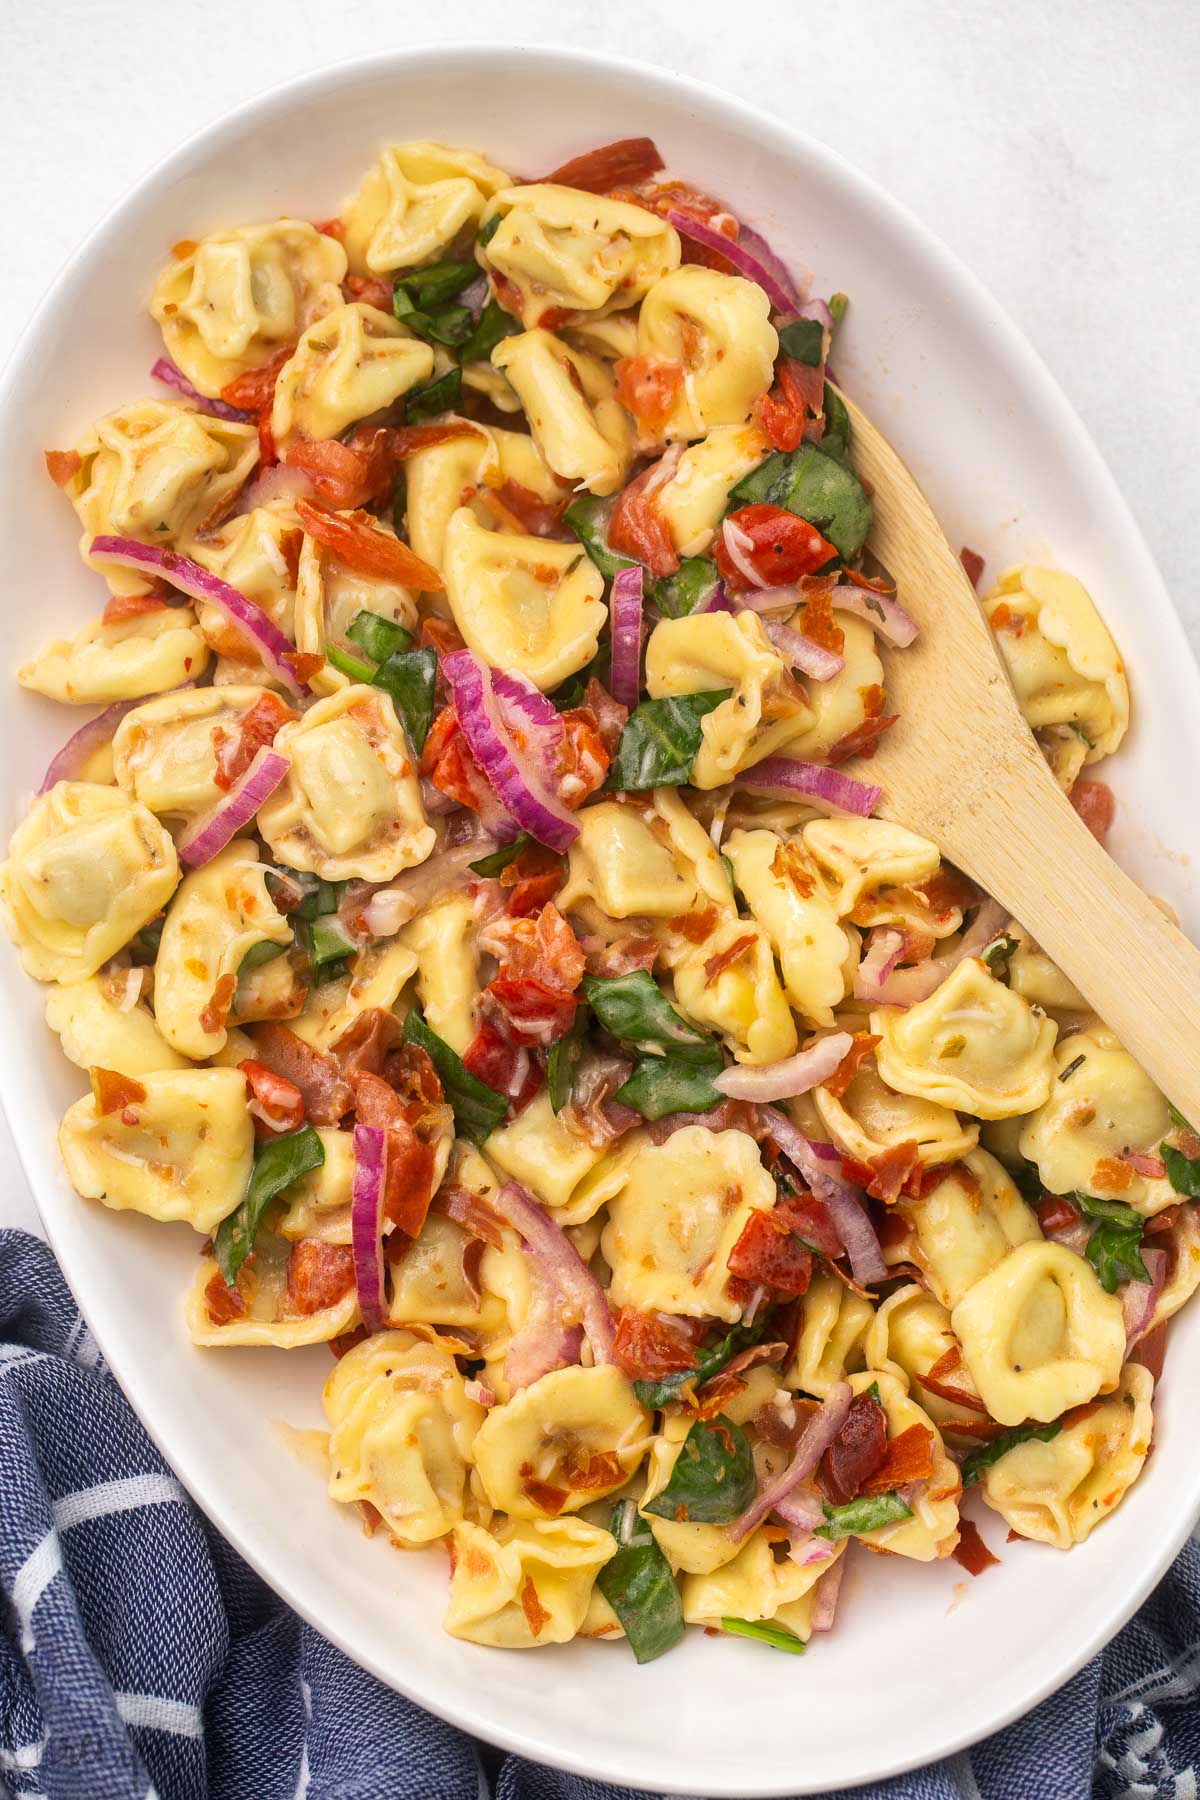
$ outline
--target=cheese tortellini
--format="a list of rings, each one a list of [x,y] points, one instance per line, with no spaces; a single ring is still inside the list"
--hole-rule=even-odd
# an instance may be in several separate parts
[[[398,320],[372,306],[355,302],[336,309],[307,328],[277,380],[272,415],[272,434],[281,448],[297,438],[327,439],[336,437],[355,421],[383,410],[412,388],[430,380],[435,365],[432,347],[412,336]]]
[[[477,223],[486,201],[500,189],[508,189],[510,177],[472,151],[429,142],[387,145],[354,194],[341,207],[345,249],[351,270],[360,275],[383,275],[433,261],[466,229]]]
[[[728,783],[736,773],[770,756],[787,752],[809,719],[807,700],[767,637],[758,616],[748,611],[735,616],[723,612],[663,620],[654,627],[646,647],[646,688],[652,699],[733,689],[702,721],[702,742],[692,770],[693,785],[706,790]]]
[[[755,424],[716,425],[705,437],[685,449],[671,475],[655,495],[656,510],[667,523],[675,549],[681,558],[703,555],[709,550],[728,505],[730,489],[770,454],[770,443]]]
[[[966,957],[932,995],[905,1011],[887,1006],[871,1014],[871,1027],[881,1038],[876,1057],[881,1077],[898,1091],[971,1113],[982,1120],[1028,1113],[1048,1098],[1054,1077],[1053,1052],[1057,1029],[1053,1021],[991,976],[982,962]]]
[[[608,366],[598,359],[574,349],[540,327],[504,338],[492,353],[492,366],[504,372],[525,410],[534,441],[548,466],[562,479],[602,496],[613,493],[628,477],[634,438],[628,416],[615,397],[615,384]]]
[[[183,685],[204,673],[210,659],[209,648],[198,627],[191,607],[164,607],[106,623],[102,616],[85,625],[73,640],[53,640],[17,671],[20,685],[59,701],[74,704],[103,704],[136,699]]]
[[[735,879],[754,919],[767,935],[781,970],[790,1006],[814,1025],[831,1025],[834,1020],[833,1009],[846,997],[857,961],[858,936],[852,927],[843,926],[800,841],[785,843],[774,832],[763,830],[734,830],[725,841],[724,850],[734,868]]]
[[[217,806],[226,792],[218,782],[218,748],[234,742],[247,715],[267,702],[282,721],[291,712],[260,686],[225,685],[219,688],[200,688],[151,700],[127,713],[118,726],[113,741],[114,776],[119,787],[161,818],[193,821]]]
[[[650,1417],[636,1399],[629,1379],[612,1364],[590,1368],[574,1367],[552,1371],[489,1411],[474,1441],[474,1463],[489,1502],[512,1517],[533,1519],[573,1512],[622,1486],[644,1456],[650,1431]]]
[[[689,264],[678,268],[655,282],[646,295],[639,314],[638,347],[640,355],[682,367],[684,377],[678,397],[663,428],[667,440],[701,438],[714,427],[746,423],[755,401],[771,387],[779,339],[769,320],[770,307],[765,293],[752,281]]]
[[[538,327],[549,313],[590,313],[636,306],[661,278],[680,265],[681,245],[675,229],[655,214],[636,205],[550,183],[539,183],[507,188],[495,194],[488,216],[500,219],[486,244],[485,264],[504,279],[504,298],[527,327]]]
[[[140,999],[140,970],[131,969],[65,984],[54,983],[47,989],[45,1011],[47,1025],[58,1035],[64,1053],[74,1064],[86,1070],[97,1067],[130,1077],[188,1067],[188,1059],[168,1044],[150,1008]],[[130,977],[136,984],[131,1004],[129,990]]]
[[[466,1520],[455,1529],[449,1605],[442,1623],[450,1634],[479,1644],[511,1650],[569,1642],[582,1628],[596,1576],[618,1549],[612,1533],[574,1517],[559,1519],[514,1519],[496,1535]]]
[[[1055,1049],[1056,1077],[1046,1101],[1024,1121],[1019,1141],[1020,1154],[1036,1164],[1044,1187],[1051,1193],[1066,1194],[1076,1191],[1125,1202],[1148,1218],[1178,1199],[1166,1175],[1145,1175],[1124,1159],[1131,1153],[1157,1156],[1161,1142],[1173,1126],[1166,1100],[1142,1068],[1107,1029],[1098,1027],[1066,1037]]]
[[[382,882],[425,860],[434,847],[435,834],[425,821],[408,744],[390,699],[378,688],[354,685],[317,703],[299,720],[282,728],[273,746],[290,760],[290,774],[259,811],[258,827],[276,856],[290,866],[335,881],[354,877]]]
[[[546,462],[532,437],[520,432],[480,425],[472,432],[417,450],[406,462],[406,512],[409,541],[416,554],[434,567],[443,568],[446,529],[451,518],[465,504],[469,504],[482,525],[495,522],[487,503],[489,490],[498,490],[511,481],[551,505],[561,501],[565,488]],[[473,497],[464,503],[465,493]]]
[[[1002,1165],[988,1152],[977,1148],[947,1170],[915,1200],[901,1200],[896,1209],[911,1229],[907,1253],[928,1278],[931,1290],[945,1307],[952,1309],[976,1282],[996,1268],[1012,1247],[1040,1240],[1041,1234],[1036,1218]]]

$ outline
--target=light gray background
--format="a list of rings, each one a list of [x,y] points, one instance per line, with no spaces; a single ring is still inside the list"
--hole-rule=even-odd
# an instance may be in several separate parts
[[[171,148],[235,104],[287,79],[333,62],[410,44],[496,39],[601,50],[659,64],[728,89],[825,141],[902,199],[976,271],[1023,327],[1081,414],[1129,497],[1199,650],[1200,594],[1193,542],[1200,410],[1200,214],[1193,185],[1200,156],[1200,7],[1188,0],[924,0],[842,0],[835,8],[789,0],[532,0],[440,0],[421,8],[396,0],[48,0],[32,6],[6,0],[0,7],[5,105],[0,110],[0,203],[5,253],[0,292],[0,356],[5,356],[64,259],[116,199]],[[0,1224],[37,1224],[0,1114]]]

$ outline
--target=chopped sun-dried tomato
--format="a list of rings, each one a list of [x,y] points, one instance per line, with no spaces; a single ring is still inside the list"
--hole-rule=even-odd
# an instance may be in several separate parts
[[[274,692],[264,691],[243,716],[235,732],[230,734],[218,725],[213,731],[213,741],[216,754],[215,785],[223,791],[229,791],[250,765],[259,749],[272,742],[281,726],[297,717],[292,709]]]
[[[115,595],[107,601],[102,614],[102,624],[106,626],[121,623],[133,618],[166,610],[168,602],[160,595],[154,594],[138,595]]]
[[[933,1472],[935,1438],[930,1427],[915,1423],[889,1441],[883,1459],[873,1473],[864,1479],[859,1488],[860,1493],[870,1495],[884,1493],[912,1482],[927,1479]]]
[[[966,574],[973,586],[977,589],[985,567],[983,556],[973,550],[965,546],[960,549],[959,555],[961,563]]]
[[[246,1309],[246,1302],[237,1288],[228,1286],[219,1270],[215,1270],[204,1288],[205,1309],[211,1323],[217,1326],[228,1324],[232,1319],[244,1313]]]
[[[686,1402],[690,1414],[702,1420],[710,1420],[725,1411],[730,1401],[745,1391],[748,1384],[741,1375],[726,1367],[705,1383]]]
[[[352,300],[372,306],[386,313],[391,313],[393,305],[393,288],[388,282],[376,277],[365,277],[351,274],[346,277],[343,287]]]
[[[276,382],[280,373],[295,351],[295,345],[286,345],[270,361],[238,375],[222,388],[220,397],[227,404],[248,412],[259,414],[268,413],[273,405]]]
[[[532,1636],[537,1639],[553,1615],[541,1605],[532,1576],[526,1576],[520,1592],[521,1604]]]
[[[246,1080],[251,1096],[249,1109],[256,1122],[256,1135],[267,1136],[298,1130],[305,1121],[305,1107],[303,1095],[297,1086],[261,1062],[246,1058],[237,1065]]]
[[[76,450],[66,451],[44,451],[44,458],[47,470],[51,478],[58,487],[65,487],[82,466],[82,458]]]
[[[826,1499],[834,1506],[846,1504],[856,1496],[883,1461],[887,1452],[887,1420],[883,1407],[871,1396],[865,1393],[855,1396],[839,1434],[822,1458],[817,1472],[817,1482]]]
[[[293,1309],[299,1314],[310,1315],[333,1306],[354,1287],[354,1254],[351,1246],[306,1239],[295,1243],[289,1255],[287,1269],[287,1295]]]
[[[754,931],[740,936],[724,949],[707,958],[704,964],[705,986],[710,986],[729,968],[742,959],[759,941]]]
[[[1102,845],[1105,841],[1114,819],[1116,806],[1115,797],[1106,782],[1087,779],[1077,781],[1070,793],[1071,804],[1093,835]]]
[[[339,1360],[358,1344],[364,1341],[370,1334],[365,1326],[360,1324],[348,1332],[341,1334],[329,1340],[329,1347],[335,1358]]]
[[[625,487],[618,498],[608,524],[608,540],[610,548],[619,554],[642,562],[655,577],[669,576],[679,568],[679,561],[668,523],[655,504],[654,495],[663,483],[663,468],[657,463],[644,471]]]
[[[789,1229],[786,1222],[770,1211],[753,1211],[728,1256],[727,1265],[731,1273],[744,1281],[767,1286],[791,1295],[803,1295],[809,1287],[813,1266],[812,1254]]]
[[[522,1046],[548,1046],[565,1036],[573,1025],[578,1002],[575,996],[543,981],[530,977],[511,978],[502,974],[494,978],[485,991],[503,1022],[503,1029],[513,1043]]]
[[[544,846],[531,842],[499,875],[500,886],[508,890],[507,911],[512,917],[523,917],[539,912],[555,895],[565,880],[565,865],[562,857]]]
[[[704,943],[711,934],[719,921],[719,914],[716,908],[711,906],[693,910],[669,919],[669,929],[696,945]]]
[[[664,183],[618,188],[611,191],[609,197],[640,206],[664,218],[672,211],[680,212],[707,224],[733,241],[739,236],[738,221],[723,203],[676,180]],[[711,268],[727,274],[738,273],[728,258],[691,238],[682,236],[682,262]]]
[[[864,1032],[854,1033],[852,1044],[833,1073],[822,1085],[825,1091],[838,1099],[843,1096],[871,1057],[880,1040],[879,1036]]]
[[[813,572],[838,555],[837,550],[810,523],[781,508],[762,502],[741,507],[728,516],[726,527],[739,533],[743,546],[738,561],[749,564],[761,586],[793,585],[802,576]],[[755,585],[730,556],[724,531],[715,540],[714,553],[718,569],[732,592],[743,592]]]
[[[841,655],[845,647],[844,631],[833,617],[831,589],[808,592],[804,610],[798,623],[798,629],[807,637],[835,655]]]
[[[595,714],[586,706],[566,710],[561,716],[564,729],[564,737],[560,760],[559,786],[562,799],[569,808],[576,809],[603,785],[611,764],[611,754],[600,732]]]
[[[485,490],[497,498],[521,530],[528,535],[564,541],[572,541],[575,535],[563,524],[562,515],[566,500],[547,501],[535,492],[512,479],[506,479],[498,488]]]
[[[432,1200],[436,1141],[424,1135],[410,1115],[411,1108],[382,1077],[363,1071],[351,1076],[357,1121],[386,1130],[384,1214],[402,1231],[414,1238],[420,1234]]]
[[[842,1160],[842,1167],[848,1179],[865,1188],[868,1194],[889,1204],[894,1202],[920,1165],[920,1155],[918,1145],[912,1140],[906,1140],[874,1155],[866,1163],[845,1156]]]
[[[1167,1322],[1163,1321],[1138,1342],[1131,1353],[1131,1358],[1147,1368],[1156,1382],[1161,1378],[1164,1363]]]
[[[371,443],[359,447],[334,440],[301,440],[284,450],[283,462],[305,474],[318,498],[330,507],[341,510],[359,508],[389,492],[394,480],[394,465],[388,450],[386,431],[374,432]]]
[[[613,364],[617,398],[630,414],[652,434],[657,434],[667,422],[676,406],[684,386],[685,374],[681,365],[648,355],[640,355],[629,358],[620,358]]]
[[[824,1203],[810,1192],[786,1196],[779,1201],[770,1216],[824,1255],[834,1257],[842,1254],[843,1244]]]
[[[284,1025],[271,1021],[257,1023],[251,1031],[258,1059],[296,1085],[303,1095],[307,1119],[314,1125],[334,1125],[349,1111],[353,1102],[352,1091],[335,1058],[311,1045]]]
[[[630,1379],[657,1380],[664,1376],[693,1368],[696,1361],[696,1322],[660,1312],[646,1312],[626,1304],[618,1315],[613,1351],[614,1360]]]
[[[142,1083],[134,1078],[100,1067],[92,1067],[90,1074],[96,1112],[98,1116],[104,1116],[130,1108],[146,1100],[147,1091]]]
[[[548,183],[577,188],[593,194],[605,194],[618,185],[632,185],[647,180],[665,166],[653,139],[643,136],[617,140],[569,160],[541,179]]]
[[[811,418],[820,414],[823,405],[824,365],[810,368],[786,356],[780,356],[776,370],[776,383],[769,393],[760,397],[754,408],[754,418],[776,451],[790,452],[797,449]]]
[[[973,1577],[980,1575],[992,1566],[998,1565],[1000,1560],[987,1546],[973,1520],[959,1516],[959,1542],[952,1553],[955,1560]]]
[[[326,549],[349,571],[375,579],[393,581],[421,591],[440,591],[444,584],[439,573],[421,559],[403,542],[378,528],[375,521],[366,513],[341,514],[300,498],[296,503],[296,512],[306,532]]]
[[[463,1061],[468,1070],[497,1093],[508,1097],[517,1113],[523,1110],[540,1090],[544,1082],[544,1070],[528,1049],[515,1044],[489,1019],[483,1018],[474,1039],[463,1054]]]
[[[888,729],[898,721],[899,714],[894,715],[869,717],[838,740],[827,752],[827,760],[833,767],[855,756],[870,757],[874,755],[880,739]]]
[[[534,977],[571,993],[579,986],[585,967],[583,953],[572,927],[552,903],[546,905],[536,918],[499,920],[489,928],[489,944],[501,960],[501,974],[512,978]]]
[[[922,898],[929,910],[932,919],[939,923],[945,923],[955,911],[961,911],[979,903],[980,891],[968,877],[950,865],[942,864],[937,873],[913,891]]]

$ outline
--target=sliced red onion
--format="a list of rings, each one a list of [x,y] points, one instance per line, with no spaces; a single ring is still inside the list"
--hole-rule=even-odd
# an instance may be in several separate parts
[[[717,582],[703,611],[707,613],[723,612],[732,614],[739,610],[733,603],[730,596],[725,581],[722,579]]]
[[[911,616],[890,596],[852,584],[843,584],[834,588],[831,597],[833,607],[861,618],[884,640],[895,647],[903,648],[911,644],[919,634],[919,628]]]
[[[727,1529],[732,1540],[739,1544],[797,1487],[813,1475],[822,1457],[839,1433],[850,1409],[852,1396],[849,1384],[845,1381],[834,1384],[818,1410],[805,1427],[792,1458],[785,1469],[762,1486],[755,1500]]]
[[[181,860],[195,869],[207,864],[254,819],[260,807],[286,777],[290,768],[289,760],[269,746],[262,746],[248,768],[216,807],[189,826],[178,840],[176,847]]]
[[[725,519],[722,526],[722,536],[724,547],[732,564],[754,590],[764,589],[767,585],[754,567],[751,556],[754,547],[753,538],[729,516]]]
[[[1163,1178],[1166,1173],[1165,1162],[1157,1155],[1146,1153],[1128,1153],[1121,1158],[1135,1173],[1145,1178],[1153,1180]]]
[[[1128,1280],[1123,1290],[1122,1301],[1127,1338],[1127,1354],[1151,1327],[1154,1313],[1165,1282],[1168,1264],[1168,1252],[1163,1249],[1142,1249],[1142,1259],[1151,1277],[1150,1283]]]
[[[487,1410],[496,1405],[497,1397],[493,1388],[477,1377],[464,1381],[464,1392],[468,1398]]]
[[[316,490],[309,476],[302,470],[281,462],[258,472],[254,479],[242,490],[235,516],[240,516],[259,507],[266,507],[278,502],[293,504],[299,499],[316,499]]]
[[[732,1098],[762,1103],[791,1098],[810,1091],[833,1074],[853,1045],[853,1036],[845,1031],[831,1034],[793,1056],[775,1063],[756,1067],[735,1064],[713,1078],[713,1086],[720,1092]]]
[[[611,671],[610,690],[614,699],[632,711],[637,707],[641,688],[641,659],[644,593],[644,568],[640,565],[620,570],[613,580],[610,601],[611,635]]]
[[[800,1567],[812,1567],[828,1562],[835,1554],[833,1545],[829,1540],[818,1537],[812,1530],[790,1533],[789,1558]],[[778,1506],[775,1513],[781,1513]]]
[[[763,629],[769,640],[787,663],[812,679],[820,681],[830,680],[844,669],[845,662],[843,657],[830,651],[813,640],[778,621],[763,619]]]
[[[749,610],[759,614],[787,610],[794,610],[804,601],[800,589],[794,584],[760,587],[750,592],[740,594],[736,597],[739,610]]]
[[[824,1202],[848,1256],[854,1280],[864,1287],[886,1280],[887,1270],[879,1241],[859,1190],[829,1172],[828,1165],[833,1160],[818,1153],[818,1149],[784,1114],[774,1107],[761,1107],[758,1116],[763,1128],[802,1175],[813,1193]]]
[[[273,674],[295,695],[309,695],[310,689],[298,680],[288,659],[296,649],[262,609],[225,581],[167,547],[146,545],[133,538],[97,535],[89,543],[88,554],[91,559],[161,576],[179,591],[214,605],[249,638]]]
[[[564,1324],[560,1316],[561,1297],[539,1276],[535,1276],[533,1295],[522,1324],[509,1341],[504,1358],[504,1376],[513,1392],[529,1386],[543,1376],[556,1370],[578,1365],[585,1335],[581,1326]]]
[[[150,371],[151,377],[177,391],[199,409],[213,416],[238,423],[253,423],[254,415],[220,400],[202,395],[175,364],[164,355],[156,361]]]
[[[832,333],[835,328],[835,322],[828,303],[822,299],[817,298],[807,301],[797,308],[797,317],[815,320],[821,323],[826,332]]]
[[[883,794],[880,786],[862,782],[831,767],[784,756],[769,757],[734,777],[734,786],[768,794],[776,798],[799,799],[832,813],[869,817]]]
[[[774,1509],[776,1515],[796,1537],[810,1532],[824,1523],[823,1498],[812,1482],[802,1482],[776,1502]]]
[[[703,221],[687,213],[673,209],[667,213],[668,222],[682,235],[720,254],[743,274],[762,288],[777,311],[790,315],[797,313],[802,303],[794,282],[781,260],[758,233],[743,226],[737,239],[731,239]]]
[[[899,930],[883,927],[875,930],[871,935],[867,950],[856,971],[853,987],[854,996],[859,999],[876,1000],[880,998],[883,986],[893,971],[905,946],[905,934]]]
[[[353,1133],[354,1167],[351,1198],[351,1220],[355,1278],[362,1321],[368,1331],[379,1330],[386,1322],[382,1236],[383,1205],[385,1186],[386,1132],[381,1128],[356,1124]]]
[[[144,697],[115,703],[79,728],[67,741],[51,761],[37,794],[45,793],[59,781],[76,779],[89,760],[103,744],[110,742],[122,718],[134,708],[145,703]]]
[[[441,658],[441,668],[452,688],[458,722],[471,750],[502,805],[521,829],[556,851],[565,852],[579,835],[578,823],[546,785],[513,740],[502,719],[489,668],[471,650],[463,649]]]
[[[956,947],[943,954],[906,968],[893,968],[882,981],[867,987],[863,974],[864,963],[856,974],[853,991],[856,998],[871,1000],[879,1004],[907,1008],[927,998],[936,991],[962,961],[979,955],[995,937],[1003,931],[1009,919],[1008,911],[990,898],[980,905],[975,919]]]
[[[580,1319],[596,1364],[612,1362],[615,1331],[606,1294],[564,1231],[525,1188],[510,1180],[488,1202],[520,1235],[531,1255],[536,1259],[548,1281]]]
[[[838,1598],[846,1561],[847,1552],[843,1552],[828,1570],[822,1574],[815,1585],[811,1627],[812,1633],[827,1632],[832,1628],[836,1613]]]
[[[529,753],[539,766],[544,780],[553,788],[557,781],[566,732],[561,714],[529,678],[518,672],[492,670],[492,686],[501,719],[518,748]]]

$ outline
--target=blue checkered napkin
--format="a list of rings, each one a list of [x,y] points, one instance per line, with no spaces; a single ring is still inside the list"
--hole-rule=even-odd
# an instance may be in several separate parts
[[[0,1230],[0,1586],[6,1603],[0,1645],[0,1793],[56,1800],[440,1800],[622,1800],[618,1790],[488,1752],[378,1683],[296,1618],[239,1559],[188,1501],[106,1371],[47,1247],[25,1233]],[[946,1763],[855,1793],[865,1800],[1037,1800],[1197,1800],[1200,1753],[1200,1551],[1190,1542],[1168,1577],[1107,1652],[1023,1721]]]

